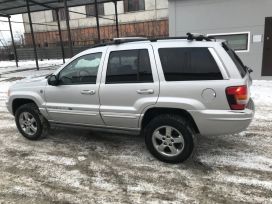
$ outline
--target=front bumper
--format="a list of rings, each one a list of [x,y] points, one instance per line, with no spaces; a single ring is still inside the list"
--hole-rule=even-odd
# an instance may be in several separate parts
[[[251,99],[246,109],[241,111],[227,110],[210,110],[194,111],[190,111],[191,114],[194,119],[197,126],[199,130],[201,135],[216,135],[231,134],[238,133],[246,129],[250,124],[253,118],[255,113],[255,108],[254,103]]]

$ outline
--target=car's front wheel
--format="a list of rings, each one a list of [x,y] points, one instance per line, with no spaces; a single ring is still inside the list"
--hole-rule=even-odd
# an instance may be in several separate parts
[[[40,113],[38,108],[35,104],[31,103],[28,103],[21,106],[16,110],[15,115],[16,126],[21,134],[28,139],[32,140],[36,140],[46,136],[49,126],[48,122]]]
[[[147,126],[144,131],[146,144],[151,154],[160,160],[165,162],[172,163],[178,163],[183,161],[187,159],[191,154],[194,146],[193,141],[193,132],[189,124],[181,117],[177,115],[172,115],[164,114],[166,115],[161,115],[157,117],[150,121],[150,122]]]

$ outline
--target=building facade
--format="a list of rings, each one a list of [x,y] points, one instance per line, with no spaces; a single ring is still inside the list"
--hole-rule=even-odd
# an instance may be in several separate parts
[[[125,0],[123,1],[118,1],[117,5],[119,28],[120,36],[168,36],[169,31],[168,24],[168,0]],[[97,41],[97,33],[95,13],[95,9],[94,5],[84,5],[86,6],[73,7],[69,8],[69,19],[73,44],[77,46],[93,44]],[[56,46],[59,42],[56,13],[57,12],[48,10],[49,11],[33,12],[32,15],[33,26],[34,30],[36,43],[38,47],[48,47]],[[102,18],[99,18],[100,30],[101,39],[110,39],[116,36],[114,3],[105,3],[101,4],[98,4],[98,15]],[[32,44],[30,29],[28,22],[28,18],[27,14],[23,14],[23,18],[25,30],[25,44],[31,46]],[[58,14],[61,21],[61,28],[64,42],[68,41],[66,29],[65,9],[60,9]]]
[[[201,33],[227,40],[229,44],[238,54],[246,65],[253,69],[252,77],[256,79],[272,79],[272,0],[187,0],[169,0],[169,36],[180,36],[184,35],[188,32],[197,33]]]

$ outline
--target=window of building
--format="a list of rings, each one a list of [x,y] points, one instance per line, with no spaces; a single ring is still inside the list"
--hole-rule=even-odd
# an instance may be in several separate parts
[[[140,49],[138,50],[137,50],[114,51],[110,53],[108,65],[107,70],[106,83],[140,83],[153,82],[153,80],[148,50],[144,49]]]
[[[60,84],[62,85],[83,84],[95,84],[98,70],[100,64],[102,53],[92,53],[94,54],[90,54],[82,56],[76,59],[69,64],[60,72],[59,76]]]
[[[160,58],[162,67],[166,81],[180,81],[201,80],[222,80],[223,78],[219,68],[216,62],[212,56],[208,48],[159,48],[159,54]]]
[[[62,20],[66,20],[65,9],[66,8],[60,8],[58,11],[59,19]],[[52,11],[53,21],[57,21],[57,18],[56,13],[54,10]],[[68,19],[70,19],[69,12],[68,14]]]
[[[125,12],[129,12],[136,11],[145,10],[145,0],[124,0],[124,10]]]
[[[95,9],[95,5],[93,4],[91,5],[87,5],[85,6],[86,12],[86,16],[88,17],[92,17],[96,15]],[[104,4],[102,3],[100,4],[98,4],[97,7],[98,11],[98,15],[104,15]]]
[[[235,51],[249,51],[250,37],[250,33],[248,32],[244,32],[246,33],[236,33],[218,34],[214,34],[208,35],[213,37],[216,39],[222,39],[226,40],[226,42],[230,48],[231,48]]]

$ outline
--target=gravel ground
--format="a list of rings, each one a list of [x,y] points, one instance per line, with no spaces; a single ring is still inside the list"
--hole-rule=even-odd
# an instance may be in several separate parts
[[[145,147],[143,137],[124,135],[99,133],[86,130],[67,129],[57,128],[51,130],[47,138],[35,142],[24,139],[17,131],[13,118],[4,107],[4,96],[0,97],[0,203],[109,203],[179,203],[183,202],[190,203],[272,203],[272,140],[271,136],[272,128],[272,102],[271,94],[272,82],[257,81],[252,88],[256,103],[256,113],[255,118],[248,130],[239,134],[211,137],[199,137],[195,153],[189,160],[182,164],[176,165],[170,165],[158,161],[149,154]]]

